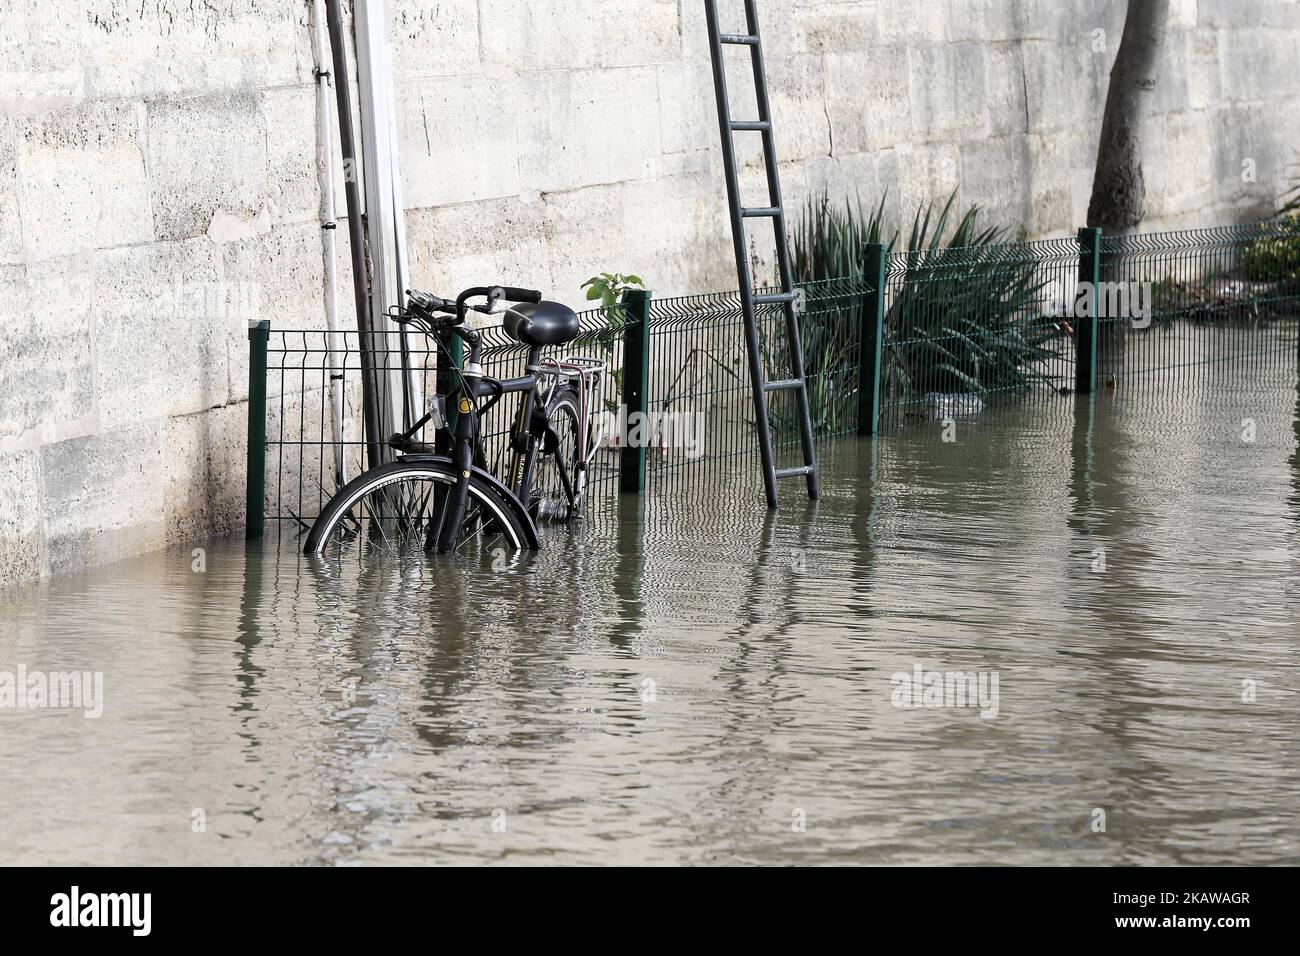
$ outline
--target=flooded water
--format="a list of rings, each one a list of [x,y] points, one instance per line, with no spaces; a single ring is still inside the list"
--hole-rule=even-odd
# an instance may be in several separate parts
[[[290,547],[246,549],[239,539],[141,558],[1,596],[0,670],[102,672],[102,717],[50,710],[1,710],[0,862],[132,864],[623,863],[1223,864],[1300,862],[1300,769],[1297,400],[1294,384],[1169,395],[1121,389],[1087,404],[988,410],[946,435],[940,422],[824,449],[823,500],[807,509],[790,483],[787,508],[769,520],[752,480],[711,480],[595,512],[577,534],[551,534],[541,556],[500,570],[433,563],[359,577],[315,570]],[[935,691],[931,673],[972,673]]]

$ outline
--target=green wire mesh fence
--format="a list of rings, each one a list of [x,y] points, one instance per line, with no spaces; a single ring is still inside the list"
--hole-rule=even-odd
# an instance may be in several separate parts
[[[266,520],[277,526],[305,530],[339,486],[365,468],[370,461],[363,433],[361,336],[355,332],[335,334],[317,330],[271,330],[266,347],[266,449],[263,498]],[[436,394],[439,358],[433,339],[389,329],[369,334],[370,350],[377,373],[378,403],[389,432],[400,431],[423,414],[429,398]],[[565,350],[603,355],[615,371],[621,361],[622,315],[593,311],[580,313],[581,336]],[[483,328],[483,365],[488,376],[503,378],[522,376],[527,350],[496,324]],[[481,427],[487,466],[500,477],[508,459],[508,437],[517,405],[504,399],[483,416]],[[590,481],[598,489],[617,477],[617,463],[604,448],[593,460]],[[617,372],[601,380],[602,400],[607,407],[618,400]],[[433,429],[414,437],[432,443]]]
[[[745,348],[744,322],[739,291],[655,300],[651,301],[649,412],[693,440],[688,447],[662,437],[650,445],[649,470],[663,474],[688,466],[695,472],[728,468],[736,459],[757,458],[752,399]],[[801,333],[815,434],[823,438],[850,433],[855,428],[858,375],[859,322],[866,286],[859,278],[811,282],[801,286]],[[784,455],[792,464],[800,453],[797,408],[790,394],[776,393],[769,398],[770,421],[779,468]],[[776,370],[790,367],[780,305],[759,305],[756,314],[765,373],[774,378]],[[755,295],[776,290],[758,289]]]
[[[881,428],[930,420],[974,418],[988,405],[1030,399],[1059,403],[1057,396],[1074,390],[1074,319],[1063,306],[1073,297],[1079,274],[1079,246],[1073,239],[902,252],[889,255],[886,274],[884,336],[881,370]]]
[[[1267,382],[1296,382],[1300,306],[1300,220],[1287,219],[1220,229],[1068,239],[884,254],[880,289],[861,276],[802,285],[800,323],[816,439],[961,419],[976,420],[1000,407],[1026,406],[1044,414],[1074,414],[1071,395],[1083,381],[1094,390],[1135,392],[1191,382],[1217,388],[1257,387]],[[712,481],[718,473],[756,475],[757,454],[739,293],[731,292],[650,300],[644,317],[617,309],[582,312],[580,338],[554,353],[596,355],[608,364],[600,392],[601,443],[590,472],[591,498],[611,497],[627,485],[628,443],[645,448],[645,483]],[[367,457],[362,435],[361,352],[357,333],[270,330],[265,351],[266,427],[263,506],[272,524],[299,529],[309,524],[343,479],[359,473]],[[414,420],[435,388],[438,358],[424,337],[387,332],[372,336],[380,402],[390,423]],[[486,374],[505,379],[522,375],[526,351],[497,325],[483,329]],[[777,393],[769,403],[778,467],[793,463],[800,452],[793,398]],[[489,466],[499,473],[508,459],[507,438],[516,404],[503,399],[481,423]],[[759,307],[757,326],[765,371],[788,368],[779,306]],[[1086,332],[1094,335],[1095,351],[1077,347]],[[250,486],[258,470],[250,447]]]
[[[624,466],[620,454],[629,441],[645,445],[648,481],[664,481],[675,475],[701,481],[756,454],[739,292],[651,300],[645,342],[648,376],[640,408],[627,408],[625,390],[629,323],[641,321],[620,309],[581,312],[579,339],[552,353],[593,355],[606,362],[599,401],[601,444],[588,472],[591,499],[615,493]],[[362,427],[360,338],[356,332],[333,336],[317,330],[270,330],[266,352],[267,426],[264,503],[266,520],[275,526],[304,529],[339,486],[340,468],[344,480],[359,473],[367,459]],[[803,329],[811,394],[816,397],[814,421],[820,437],[847,433],[853,429],[858,375],[857,316],[861,313],[864,285],[860,280],[831,280],[806,285]],[[379,372],[379,403],[391,423],[414,420],[436,388],[438,358],[431,343],[423,337],[392,332],[372,333],[374,363]],[[482,328],[484,369],[490,377],[509,378],[523,375],[526,350],[497,324]],[[507,397],[484,416],[481,426],[488,468],[500,477],[508,462],[508,438],[517,405]],[[772,421],[778,450],[798,451],[797,425],[792,411],[774,405]],[[779,310],[767,307],[759,316],[765,359],[773,364],[785,360],[777,351]],[[341,400],[342,414],[335,417],[331,407]]]
[[[266,349],[266,447],[263,496],[266,520],[278,527],[308,525],[340,485],[340,481],[357,475],[368,463],[367,445],[363,431],[361,335],[353,331],[332,335],[325,331],[270,329]],[[402,403],[415,394],[426,394],[434,388],[436,368],[433,354],[418,339],[388,331],[371,333],[368,339],[379,383],[379,404],[388,421],[402,421]],[[404,353],[410,372],[402,374]]]
[[[1260,380],[1295,379],[1296,320],[1300,313],[1300,219],[1286,218],[1256,224],[1166,233],[1106,236],[1101,239],[1101,288],[1097,295],[1100,310],[1098,346],[1099,374],[1107,386],[1147,389],[1177,381],[1195,384],[1228,376]]]

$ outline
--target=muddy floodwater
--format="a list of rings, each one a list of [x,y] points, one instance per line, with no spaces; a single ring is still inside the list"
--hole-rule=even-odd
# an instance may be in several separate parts
[[[872,441],[847,438],[823,447],[823,500],[807,509],[792,482],[784,510],[769,518],[751,474],[664,482],[644,502],[596,503],[583,528],[549,534],[540,556],[499,568],[432,562],[359,575],[321,572],[273,537],[253,549],[237,538],[156,554],[0,595],[0,672],[102,674],[102,715],[40,707],[0,709],[0,863],[209,864],[553,863],[1268,864],[1300,862],[1300,769],[1297,397],[1293,381],[1246,387],[1175,392],[1107,390],[1090,415],[1077,399],[989,409],[945,439],[940,424],[920,422]]]

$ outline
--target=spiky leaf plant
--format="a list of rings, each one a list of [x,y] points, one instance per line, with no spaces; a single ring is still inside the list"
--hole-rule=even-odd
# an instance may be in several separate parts
[[[887,389],[894,395],[914,395],[928,392],[975,393],[1005,389],[1026,389],[1037,383],[1050,384],[1053,378],[1042,365],[1060,354],[1045,343],[1061,333],[1053,324],[1044,322],[1037,306],[1045,282],[1038,278],[1036,262],[1004,247],[1004,229],[978,227],[979,206],[972,206],[961,218],[945,243],[944,236],[956,199],[955,189],[936,216],[933,203],[917,211],[907,243],[905,272],[886,319]]]
[[[806,309],[800,323],[813,427],[819,433],[832,433],[854,426],[856,413],[857,339],[862,307],[864,246],[884,241],[891,249],[898,235],[884,239],[884,197],[874,210],[847,199],[842,206],[832,204],[826,191],[809,202],[794,225],[792,236],[792,261],[795,281],[805,292]],[[766,367],[781,368],[788,359],[783,336],[763,336]],[[775,425],[797,427],[795,419],[777,414]]]

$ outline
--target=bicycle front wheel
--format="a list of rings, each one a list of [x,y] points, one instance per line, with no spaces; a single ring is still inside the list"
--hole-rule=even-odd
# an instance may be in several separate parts
[[[448,503],[459,475],[451,461],[431,460],[398,460],[361,473],[334,495],[314,523],[303,546],[306,554],[370,561],[380,561],[429,553],[450,510]],[[520,514],[520,504],[482,475],[474,472],[470,478],[466,506],[461,522],[456,549],[457,555],[490,555],[502,549],[508,552],[536,549],[536,539]]]

